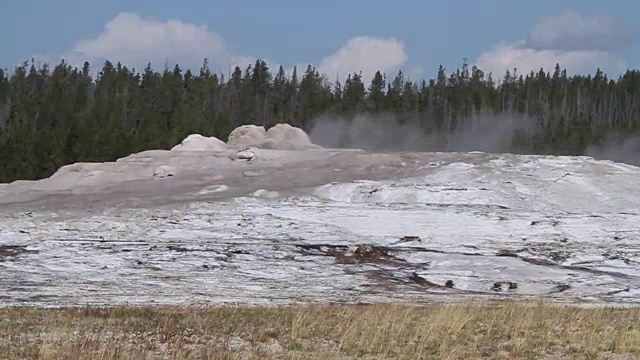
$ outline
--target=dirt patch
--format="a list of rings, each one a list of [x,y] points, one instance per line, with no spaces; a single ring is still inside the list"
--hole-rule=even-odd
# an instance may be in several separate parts
[[[565,259],[564,255],[557,253],[552,253],[548,254],[554,261],[543,258],[526,257],[518,253],[526,251],[529,249],[522,249],[517,251],[507,250],[501,250],[497,252],[495,256],[516,258],[524,262],[535,265],[558,268],[568,270],[579,271],[592,274],[607,275],[614,277],[626,279],[630,278],[631,276],[627,274],[613,271],[602,270],[574,265],[564,265],[556,261],[561,261]]]
[[[379,246],[359,244],[353,251],[348,246],[332,245],[297,245],[307,253],[313,253],[319,255],[333,256],[338,264],[386,264],[399,266],[408,264],[407,262],[394,256],[389,248]]]
[[[25,246],[13,245],[2,245],[4,246],[0,246],[0,262],[5,260],[7,258],[14,257],[20,254],[30,252],[36,252],[33,250],[28,250]]]
[[[358,245],[353,253],[354,254],[343,254],[342,260],[346,263],[392,263],[396,264],[401,263],[406,263],[402,260],[399,260],[392,255],[390,253],[389,249],[384,248],[375,246],[367,245]]]
[[[411,281],[419,285],[424,287],[437,288],[442,288],[440,289],[446,288],[445,286],[434,283],[420,276],[415,272],[414,271],[409,278]],[[453,287],[453,283],[452,285],[447,287]]]
[[[518,284],[516,282],[506,281],[501,281],[499,282],[495,282],[492,287],[491,289],[494,291],[512,290],[516,290],[518,288]]]
[[[423,240],[418,236],[402,236],[396,243],[398,244],[412,242],[420,242]]]
[[[570,285],[566,284],[559,284],[553,288],[551,292],[552,294],[555,293],[559,293],[564,292],[570,289],[571,287]]]

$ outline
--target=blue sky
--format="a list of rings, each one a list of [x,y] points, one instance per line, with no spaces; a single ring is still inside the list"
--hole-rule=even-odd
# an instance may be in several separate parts
[[[511,1],[504,0],[464,1],[337,1],[307,2],[284,0],[275,2],[239,0],[214,2],[199,0],[163,1],[122,0],[100,1],[63,0],[55,2],[42,0],[21,0],[4,7],[0,15],[0,32],[5,46],[0,54],[0,66],[9,68],[32,56],[48,62],[63,57],[72,63],[87,60],[99,63],[107,57],[139,68],[149,60],[161,67],[166,60],[196,67],[204,56],[211,58],[213,67],[221,70],[262,57],[274,65],[313,64],[332,77],[361,69],[368,73],[378,68],[390,74],[400,68],[417,77],[432,77],[440,63],[451,69],[459,66],[463,57],[489,71],[504,73],[510,67],[527,70],[559,62],[571,72],[588,72],[599,66],[614,75],[626,68],[640,66],[640,45],[634,37],[640,33],[640,2],[628,1],[561,0]],[[111,30],[105,28],[111,22]]]

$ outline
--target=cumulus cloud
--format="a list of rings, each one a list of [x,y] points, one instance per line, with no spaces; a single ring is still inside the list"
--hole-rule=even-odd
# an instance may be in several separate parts
[[[360,36],[351,39],[333,54],[323,58],[318,66],[319,71],[329,76],[338,76],[343,79],[349,73],[357,73],[361,71],[365,81],[370,80],[377,70],[385,72],[398,69],[408,62],[408,56],[405,50],[404,43],[394,38],[381,38],[365,36]]]
[[[100,63],[106,60],[117,62],[140,69],[150,62],[154,68],[161,68],[167,63],[172,65],[177,63],[186,67],[197,69],[202,65],[204,58],[210,58],[212,68],[225,71],[228,66],[241,65],[245,66],[256,60],[250,57],[235,55],[229,49],[222,36],[209,30],[206,25],[200,25],[188,23],[173,19],[162,21],[152,18],[143,18],[136,14],[125,12],[117,15],[105,25],[102,32],[94,37],[77,41],[71,49],[56,55],[35,56],[35,58],[47,61],[62,59],[71,64],[78,65],[86,61],[93,63]]]
[[[537,71],[543,68],[547,71],[552,71],[557,63],[571,74],[580,73],[593,73],[598,68],[611,74],[618,74],[625,71],[628,66],[624,58],[612,51],[627,46],[631,43],[631,38],[624,25],[620,24],[614,17],[604,15],[583,16],[570,11],[561,15],[544,17],[540,19],[525,39],[510,43],[502,43],[494,46],[489,50],[483,53],[475,60],[475,64],[482,70],[501,76],[508,70],[517,69],[520,74]]]
[[[527,73],[531,71],[538,71],[543,68],[547,71],[552,71],[557,63],[571,73],[592,73],[598,68],[614,73],[619,73],[627,68],[626,62],[620,57],[607,51],[590,51],[584,50],[574,51],[552,50],[537,50],[526,47],[524,40],[509,44],[498,44],[488,51],[481,54],[475,61],[476,65],[484,71],[491,72],[497,75],[503,75],[507,69],[511,71],[516,68],[520,74]]]
[[[117,15],[105,25],[101,33],[94,37],[77,41],[72,49],[56,55],[36,55],[36,61],[56,62],[62,58],[73,65],[79,65],[86,61],[101,63],[105,60],[118,61],[128,66],[142,69],[149,61],[155,69],[164,67],[165,63],[172,65],[177,63],[186,68],[197,69],[201,66],[204,58],[208,58],[212,70],[225,73],[228,69],[238,65],[244,69],[247,65],[255,63],[257,57],[235,53],[225,41],[221,35],[212,31],[206,26],[173,19],[163,21],[152,18],[144,18],[136,14],[124,12]],[[408,57],[402,42],[392,38],[384,38],[360,36],[349,40],[334,53],[323,58],[317,63],[311,62],[318,70],[332,80],[338,73],[343,80],[347,73],[362,71],[365,79],[370,79],[377,70],[388,72],[395,71],[407,63]],[[263,58],[275,73],[278,65],[267,59]],[[304,68],[298,70],[304,72]]]
[[[583,16],[572,11],[568,11],[563,14],[555,16],[548,16],[539,20],[536,25],[530,32],[526,40],[526,47],[536,50],[592,51],[601,51],[614,50],[631,45],[631,38],[629,30],[624,24],[611,15],[587,15]]]

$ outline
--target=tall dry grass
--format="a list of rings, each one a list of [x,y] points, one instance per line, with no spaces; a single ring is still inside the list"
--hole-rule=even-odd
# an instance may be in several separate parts
[[[465,303],[419,307],[394,305],[350,306],[309,306],[265,308],[232,307],[216,308],[165,307],[68,308],[64,309],[0,308],[0,359],[90,359],[95,360],[130,359],[342,359],[567,359],[631,359],[640,354],[640,309],[585,308],[556,306],[540,303],[507,302],[486,304]]]

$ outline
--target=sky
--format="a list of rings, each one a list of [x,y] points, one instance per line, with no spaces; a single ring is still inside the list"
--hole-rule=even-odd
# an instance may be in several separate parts
[[[361,71],[367,81],[378,69],[392,77],[401,69],[413,79],[434,78],[440,64],[450,71],[460,67],[465,57],[469,63],[500,78],[508,68],[523,73],[542,68],[551,72],[557,62],[571,74],[593,73],[598,67],[611,76],[618,76],[628,68],[640,67],[640,20],[640,2],[624,0],[535,0],[462,0],[454,1],[362,0],[309,2],[288,0],[273,1],[225,0],[212,1],[198,0],[165,1],[137,0],[84,1],[76,0],[21,0],[4,7],[0,13],[0,38],[4,46],[0,54],[0,67],[11,69],[23,61],[33,58],[40,62],[56,63],[61,59],[77,66],[88,60],[97,67],[107,59],[141,70],[149,61],[156,70],[177,62],[184,68],[199,69],[205,57],[209,59],[211,70],[225,73],[237,64],[243,67],[259,58],[266,61],[274,71],[282,64],[289,72],[294,65],[305,67],[310,63],[331,79],[343,78],[349,73]]]

